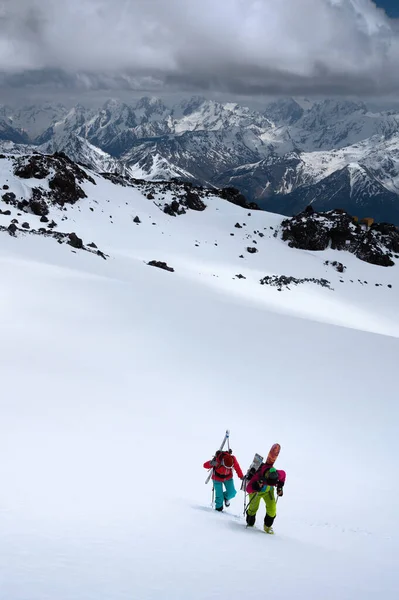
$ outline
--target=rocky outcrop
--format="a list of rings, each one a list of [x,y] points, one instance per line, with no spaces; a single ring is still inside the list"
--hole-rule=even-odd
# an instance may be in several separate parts
[[[30,200],[22,199],[24,200],[18,200],[14,192],[8,192],[2,195],[2,199],[5,203],[16,207],[20,210],[26,212],[30,212],[38,216],[46,216],[49,212],[48,206],[44,198],[46,196],[46,192],[45,192],[39,188],[32,188],[32,195]]]
[[[38,188],[33,188],[32,192],[32,196],[28,204],[29,208],[33,214],[43,217],[48,215],[49,211],[47,204],[43,198],[41,190]]]
[[[49,187],[52,192],[52,197],[53,201],[61,205],[66,203],[73,204],[79,200],[87,197],[84,191],[77,183],[73,173],[71,171],[57,172],[49,182]]]
[[[329,281],[323,278],[319,279],[315,278],[296,278],[292,276],[286,276],[282,275],[280,276],[274,275],[272,276],[267,276],[260,280],[261,285],[268,285],[273,287],[277,287],[278,291],[282,291],[284,289],[290,289],[289,285],[290,286],[295,285],[295,286],[306,283],[312,283],[330,289],[332,289]]]
[[[211,197],[218,197],[232,203],[245,209],[260,210],[259,206],[253,202],[247,202],[246,197],[233,187],[228,187],[220,189],[215,187],[206,187],[189,182],[174,178],[169,181],[157,181],[152,182],[140,179],[136,179],[127,175],[111,173],[102,173],[101,175],[115,184],[123,186],[133,186],[139,189],[147,199],[153,201],[163,211],[171,216],[177,216],[186,214],[187,210],[204,211],[207,206],[206,200]],[[171,200],[165,201],[167,196],[172,196]]]
[[[336,261],[332,261],[332,262],[327,260],[324,263],[325,266],[330,266],[340,273],[344,273],[346,269],[346,265],[345,267],[341,262]]]
[[[16,205],[16,197],[15,193],[11,192],[7,192],[7,193],[2,195],[2,200],[7,204]]]
[[[67,244],[77,249],[83,249],[84,245],[82,239],[77,236],[75,232],[68,234],[68,239]]]
[[[174,199],[170,204],[166,203],[163,208],[163,211],[167,214],[171,216],[175,216],[185,214],[186,212],[185,207],[176,199]]]
[[[226,187],[221,189],[218,193],[220,197],[236,205],[246,209],[259,210],[259,206],[254,202],[248,202],[245,196],[237,189],[233,187]]]
[[[190,191],[187,192],[185,200],[185,204],[189,209],[197,211],[203,211],[207,208],[205,204],[201,199],[198,193],[194,193],[196,192],[190,190]]]
[[[30,156],[24,156],[14,159],[14,174],[19,177],[25,179],[35,179],[42,180],[48,178],[48,185],[51,191],[46,191],[40,188],[35,188],[35,201],[41,202],[46,199],[51,202],[62,206],[67,203],[72,205],[81,199],[86,198],[86,194],[80,185],[86,182],[96,183],[87,173],[63,153],[56,153],[51,155],[34,154]]]
[[[185,214],[187,209],[198,211],[203,211],[206,209],[206,205],[201,198],[198,192],[188,189],[185,185],[184,189],[185,193],[174,198],[171,203],[165,204],[163,209],[165,213],[174,216]]]
[[[14,174],[18,177],[25,179],[45,179],[49,174],[51,168],[48,159],[41,155],[33,155],[28,157],[23,157],[16,159],[16,163],[14,169]]]
[[[166,262],[165,262],[153,260],[147,263],[150,266],[156,267],[170,272],[174,272],[174,268],[168,266]]]
[[[324,213],[315,212],[310,205],[301,213],[294,217],[284,220],[281,225],[282,239],[288,243],[290,247],[306,250],[321,251],[330,247],[337,250],[348,251],[354,254],[363,261],[380,266],[390,266],[394,264],[393,258],[399,258],[399,230],[394,225],[386,224],[374,224],[366,231],[359,225],[354,220],[346,211],[338,209]]]
[[[106,260],[107,255],[97,248],[97,246],[93,243],[85,245],[81,239],[74,233],[67,233],[59,232],[43,228],[35,229],[30,229],[29,223],[23,223],[20,230],[17,225],[18,221],[14,220],[8,227],[0,226],[0,231],[7,232],[13,237],[17,237],[17,234],[27,234],[54,238],[60,245],[65,243],[76,249],[86,251],[99,256]]]

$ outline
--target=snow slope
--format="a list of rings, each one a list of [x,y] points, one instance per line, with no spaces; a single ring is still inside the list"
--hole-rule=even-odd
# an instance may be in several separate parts
[[[0,348],[1,411],[0,428],[0,527],[0,596],[8,600],[86,600],[242,598],[262,599],[269,594],[283,600],[316,598],[349,600],[398,597],[397,436],[398,406],[396,400],[399,324],[398,305],[399,267],[381,268],[361,262],[352,255],[329,250],[320,254],[293,250],[272,235],[282,218],[268,213],[248,211],[211,197],[206,210],[173,217],[166,215],[137,189],[117,186],[93,174],[97,185],[84,183],[88,198],[66,209],[50,209],[60,231],[74,231],[86,241],[93,241],[110,256],[107,260],[29,233],[12,237],[0,230],[2,344]],[[206,471],[201,467],[220,443],[226,427],[230,427],[232,448],[245,469],[256,451],[265,454],[275,440],[283,446],[277,465],[287,471],[285,494],[279,501],[274,537],[246,529],[242,516],[243,497],[241,491],[224,515],[210,510],[211,488],[204,485]],[[329,278],[334,291],[309,284],[281,292],[258,283],[267,273]],[[17,180],[2,161],[0,177],[20,198],[38,183],[34,180]],[[0,225],[7,226],[14,216],[38,228],[38,218],[8,206],[12,216],[0,215]],[[172,274],[144,264],[151,259],[167,261],[176,270]],[[340,260],[348,267],[343,276],[323,265],[325,260]],[[244,249],[255,241],[259,252],[251,256]],[[257,522],[260,530],[264,512],[261,508]]]

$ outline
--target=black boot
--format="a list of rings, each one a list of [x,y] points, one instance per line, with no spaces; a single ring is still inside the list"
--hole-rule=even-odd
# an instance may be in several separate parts
[[[220,512],[223,511],[223,505],[220,507],[216,507],[215,510]]]
[[[264,519],[264,531],[269,534],[274,534],[274,531],[272,526],[274,521],[274,517],[270,517],[267,513]]]
[[[266,514],[266,516],[264,518],[264,525],[267,527],[271,527],[273,524],[275,517],[270,517],[270,516]]]
[[[247,512],[246,517],[246,522],[248,527],[252,527],[255,525],[256,517],[255,515],[249,515]]]

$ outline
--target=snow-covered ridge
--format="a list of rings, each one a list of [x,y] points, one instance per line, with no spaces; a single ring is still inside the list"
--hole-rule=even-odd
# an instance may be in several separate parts
[[[93,172],[84,165],[75,163],[64,153],[56,152],[51,155],[31,151],[29,154],[4,154],[0,156],[0,172],[4,180],[2,199],[8,206],[13,206],[25,213],[40,216],[43,222],[48,223],[47,217],[52,207],[57,206],[63,210],[88,197],[83,184],[102,185],[109,182],[116,189],[120,187],[131,189],[154,203],[157,208],[172,216],[183,214],[188,210],[203,211],[206,207],[204,201],[210,197],[218,197],[246,209],[259,210],[255,204],[247,203],[246,199],[235,189],[219,189],[196,187],[190,182],[182,182],[178,179],[152,182],[116,171],[112,173],[105,172],[97,175],[97,181],[93,176]]]
[[[0,159],[0,171],[4,179],[2,201],[9,207],[13,207],[27,214],[34,214],[50,231],[59,225],[47,217],[55,207],[67,212],[69,207],[84,201],[91,195],[96,196],[96,187],[111,184],[117,194],[120,187],[130,190],[151,202],[165,214],[174,217],[185,215],[188,211],[201,212],[206,210],[209,203],[218,198],[247,210],[258,210],[257,205],[250,203],[234,188],[215,189],[195,186],[191,183],[177,180],[152,182],[116,172],[97,175],[72,161],[67,155],[60,153],[49,155],[35,153],[26,155],[3,155]],[[399,259],[399,234],[395,226],[373,224],[369,232],[364,233],[362,228],[354,223],[353,218],[343,211],[329,212],[323,217],[310,207],[293,219],[282,221],[282,239],[289,242],[290,247],[305,250],[326,250],[330,244],[333,249],[352,252],[362,260],[377,265],[394,266],[393,255]],[[255,238],[248,234],[245,239],[253,241],[247,245],[246,250],[250,255],[258,252],[258,244],[264,237],[264,233],[254,230]],[[18,228],[9,208],[1,214],[10,217],[9,232],[14,235]],[[242,236],[246,227],[237,222],[234,227]],[[351,178],[356,179],[360,175],[355,167]],[[89,186],[96,186],[88,193],[85,189]],[[277,228],[274,237],[279,235]],[[68,219],[64,214],[62,221]],[[140,222],[138,215],[135,223]]]

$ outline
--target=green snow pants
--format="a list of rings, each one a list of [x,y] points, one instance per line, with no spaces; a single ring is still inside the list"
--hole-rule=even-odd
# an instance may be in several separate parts
[[[266,505],[266,515],[274,520],[276,513],[276,501],[273,487],[269,487],[266,491],[262,492],[254,493],[249,494],[249,501],[247,510],[247,514],[251,516],[255,516],[259,508],[261,499],[263,499]]]

